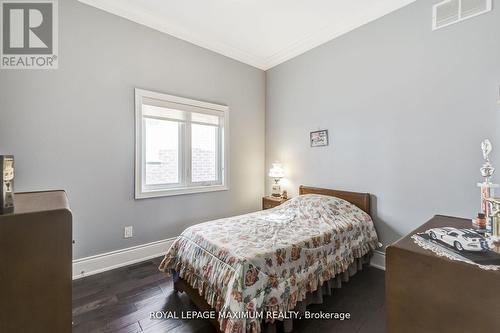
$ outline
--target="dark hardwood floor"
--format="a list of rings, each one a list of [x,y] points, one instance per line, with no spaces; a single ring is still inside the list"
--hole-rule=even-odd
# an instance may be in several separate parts
[[[172,311],[195,310],[186,295],[173,293],[172,281],[157,269],[161,259],[158,258],[73,281],[73,333],[114,332],[129,333],[144,332],[149,333],[216,332],[207,320],[148,319],[151,311]],[[335,289],[333,295],[325,298],[323,304],[310,306],[308,310],[315,312],[351,312],[351,319],[343,321],[329,320],[300,320],[294,322],[294,332],[377,333],[385,332],[384,303],[384,271],[365,266],[363,270],[350,279],[349,283],[344,283],[341,289]]]

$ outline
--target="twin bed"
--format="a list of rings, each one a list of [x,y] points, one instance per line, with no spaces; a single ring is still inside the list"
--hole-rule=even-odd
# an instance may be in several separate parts
[[[187,293],[200,310],[214,310],[219,314],[215,323],[222,332],[231,333],[260,332],[265,322],[275,322],[272,318],[285,319],[285,331],[290,331],[292,321],[281,317],[290,311],[304,308],[308,303],[321,301],[322,294],[331,292],[331,288],[336,287],[368,261],[372,251],[380,246],[370,215],[370,196],[366,193],[347,192],[301,186],[298,196],[273,209],[206,222],[187,228],[176,240],[168,251],[160,266],[160,270],[174,274],[174,289]],[[275,314],[270,318],[269,313]]]

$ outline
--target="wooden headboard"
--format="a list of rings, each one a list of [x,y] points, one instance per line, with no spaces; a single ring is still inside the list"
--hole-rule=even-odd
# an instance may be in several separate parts
[[[301,185],[299,188],[299,195],[308,194],[319,194],[323,195],[334,196],[347,201],[353,204],[361,209],[365,212],[370,215],[370,193],[363,193],[343,191],[336,190],[311,187]]]

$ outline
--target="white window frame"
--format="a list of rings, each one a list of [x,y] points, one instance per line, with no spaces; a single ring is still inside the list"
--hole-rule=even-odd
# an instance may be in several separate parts
[[[151,91],[135,88],[135,198],[139,199],[188,194],[229,190],[229,108],[225,106]],[[179,155],[179,177],[185,180],[184,183],[160,185],[145,185],[145,134],[143,122],[143,109],[142,107],[144,98],[155,99],[167,103],[172,103],[177,104],[184,109],[192,109],[199,113],[223,115],[223,123],[217,127],[221,130],[218,130],[219,136],[218,140],[221,144],[217,146],[218,150],[222,145],[223,151],[217,151],[219,164],[222,164],[221,168],[216,167],[220,181],[214,182],[209,182],[191,183],[191,149],[181,149]],[[184,139],[191,140],[191,134],[186,132],[191,128],[185,124],[179,124],[179,145],[182,147],[191,147],[190,142],[181,143]]]

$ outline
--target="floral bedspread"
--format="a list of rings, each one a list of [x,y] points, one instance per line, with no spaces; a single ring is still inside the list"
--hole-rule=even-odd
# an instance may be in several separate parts
[[[225,333],[260,332],[260,320],[242,314],[257,311],[289,311],[310,292],[317,290],[326,281],[346,270],[351,263],[379,246],[377,235],[370,216],[355,206],[339,198],[313,194],[309,194],[294,198],[273,209],[202,223],[188,228],[179,236],[168,251],[159,269],[167,273],[174,270],[204,297],[211,306],[221,313],[228,313],[233,315],[219,317],[221,328]]]

